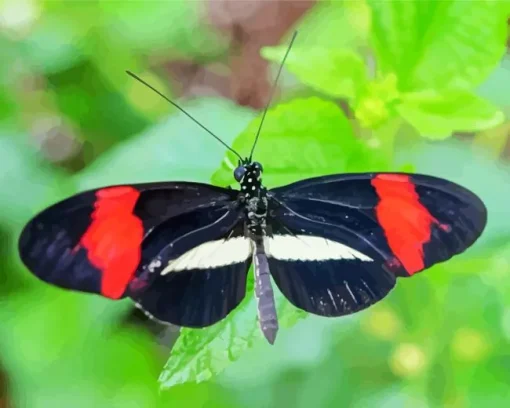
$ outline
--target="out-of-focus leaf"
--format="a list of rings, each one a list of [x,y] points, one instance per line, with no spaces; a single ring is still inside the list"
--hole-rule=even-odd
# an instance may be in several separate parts
[[[487,151],[495,160],[499,159],[504,151],[508,142],[510,134],[510,122],[506,122],[499,126],[483,131],[476,134],[473,140],[473,149],[478,149]]]
[[[60,111],[80,129],[81,135],[91,146],[94,155],[108,148],[117,142],[139,132],[147,126],[147,120],[128,104],[124,96],[118,93],[116,89],[106,80],[92,63],[86,61],[71,68],[49,76],[48,80],[54,89],[54,97]],[[126,75],[122,67],[119,71],[119,75]],[[81,78],[78,83],[75,78]]]
[[[300,32],[296,41],[296,46],[309,47],[314,47],[321,46],[334,48],[341,47],[355,47],[358,45],[365,45],[369,37],[370,19],[370,11],[365,2],[366,1],[351,1],[321,0],[316,3],[296,24],[294,28]]]
[[[49,288],[39,289],[8,298],[1,302],[0,315],[2,323],[0,327],[0,358],[10,374],[11,397],[16,406],[27,406],[41,408],[50,406],[103,407],[158,407],[157,389],[154,385],[158,367],[153,341],[147,336],[133,329],[117,328],[114,332],[101,322],[102,315],[90,313],[87,306],[96,299],[86,295],[79,296]]]
[[[508,118],[510,118],[510,55],[506,55],[502,60],[500,66],[496,68],[485,82],[477,88],[477,95],[486,99],[504,110]]]
[[[137,183],[155,181],[186,181],[209,182],[211,171],[217,166],[225,152],[225,148],[206,132],[181,113],[176,113],[167,119],[128,141],[117,146],[109,152],[104,154],[77,176],[77,183],[80,190],[95,188],[110,184]],[[225,143],[230,144],[234,137],[243,129],[253,116],[253,112],[249,109],[236,106],[232,103],[223,99],[206,98],[194,102],[184,107],[190,114],[222,139]]]
[[[105,24],[103,28],[104,35],[110,37],[112,44],[140,51],[151,50],[151,51],[167,49],[171,46],[171,51],[186,56],[206,56],[217,55],[225,50],[227,46],[226,42],[209,27],[204,23],[205,3],[193,1],[181,0],[159,2],[147,2],[138,0],[119,3],[106,0],[100,0],[98,8],[102,11]]]
[[[497,65],[504,53],[507,34],[507,15],[504,1],[493,1],[489,2],[456,0],[445,1],[427,0],[415,0],[383,2],[376,0],[367,0],[372,12],[372,41],[380,67],[383,72],[395,72],[399,78],[400,89],[404,91],[422,89],[462,88],[469,89],[480,84]]]
[[[288,70],[293,73],[305,84],[328,95],[353,99],[357,97],[366,83],[367,79],[366,69],[363,61],[356,52],[346,49],[310,48],[294,47],[288,55],[285,66]],[[264,47],[261,53],[266,59],[280,63],[287,50],[288,46]]]
[[[18,110],[18,106],[9,90],[0,85],[0,127],[7,127],[14,122],[17,118]],[[1,128],[0,128],[0,132],[4,133]]]
[[[480,406],[482,405],[494,407],[502,407],[508,404],[510,400],[510,389],[507,382],[508,376],[508,368],[510,365],[510,355],[504,350],[499,350],[487,363],[478,365],[473,371],[468,384],[462,391],[465,391],[465,396],[473,406]]]
[[[395,109],[424,136],[433,139],[443,139],[448,137],[455,131],[478,131],[496,127],[505,121],[504,114],[489,102],[482,99],[469,91],[451,91],[444,93],[426,92],[403,94],[401,103]]]
[[[2,134],[0,138],[0,149],[2,156],[0,163],[0,223],[9,227],[18,228],[45,205],[66,192],[65,176],[48,165],[37,153],[34,148],[28,145],[28,136],[22,134],[16,135],[8,135]]]
[[[335,103],[315,98],[297,99],[271,109],[268,113],[254,153],[254,160],[260,161],[264,167],[263,183],[269,188],[293,182],[305,178],[342,172],[350,171],[350,166],[358,165],[361,156],[367,172],[372,167],[383,167],[387,162],[387,158],[378,156],[379,151],[375,148],[372,152],[361,141],[355,138],[350,124],[343,112]],[[232,146],[245,157],[249,155],[261,118],[259,117],[252,122],[239,136]],[[221,167],[213,176],[213,183],[220,185],[227,185],[233,182],[232,172],[237,163],[236,157],[228,151]]]
[[[81,61],[85,56],[82,47],[83,45],[81,35],[77,29],[77,24],[68,19],[57,18],[56,16],[46,15],[37,25],[33,31],[18,44],[20,54],[33,71],[40,74],[52,74],[67,69]]]

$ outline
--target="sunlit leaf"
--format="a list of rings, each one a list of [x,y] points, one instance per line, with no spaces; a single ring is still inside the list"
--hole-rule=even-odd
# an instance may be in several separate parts
[[[178,384],[193,382],[201,382],[209,380],[221,372],[256,344],[263,344],[267,342],[261,334],[257,318],[257,312],[256,301],[252,292],[253,285],[248,285],[247,295],[244,301],[225,319],[208,328],[202,329],[182,329],[181,334],[173,348],[172,353],[159,379],[162,388],[168,388]],[[306,313],[292,306],[275,287],[275,295],[277,312],[279,317],[280,331],[292,326],[300,319],[305,317]]]
[[[353,99],[357,97],[366,83],[367,79],[366,69],[363,61],[358,54],[348,49],[313,48],[306,48],[294,47],[288,55],[285,66],[289,71],[293,73],[305,84],[328,95]],[[288,46],[283,45],[275,47],[267,47],[261,50],[262,55],[269,60],[276,62],[281,62]]]
[[[338,105],[318,98],[308,98],[294,100],[271,109],[268,113],[254,153],[254,160],[260,161],[264,167],[263,183],[268,187],[275,187],[305,178],[348,171],[359,171],[362,162],[366,171],[376,167],[380,168],[387,163],[386,158],[376,149],[371,150],[355,137],[350,123]],[[249,155],[261,118],[257,117],[238,137],[233,145],[244,157]],[[237,163],[235,156],[228,152],[222,166],[213,176],[213,183],[221,185],[227,185],[233,183],[232,170]]]
[[[439,89],[452,87],[469,89],[481,83],[497,65],[504,52],[507,33],[507,15],[504,1],[475,1],[453,0],[446,1],[424,0],[390,1],[367,0],[372,12],[372,41],[380,69],[384,72],[396,72],[402,91],[432,88]]]
[[[353,1],[321,0],[316,3],[296,24],[293,28],[300,32],[296,41],[296,46],[309,47],[325,46],[330,47],[353,47],[366,44],[369,35],[370,25],[370,10],[364,1]],[[294,30],[289,30],[290,35]]]
[[[206,24],[202,22],[203,5],[199,2],[180,0],[161,2],[146,2],[138,0],[119,3],[106,0],[100,0],[97,8],[103,13],[105,22],[104,31],[113,43],[117,43],[122,46],[141,51],[148,49],[153,51],[168,48],[171,44],[172,52],[178,52],[187,56],[216,55],[224,51],[226,47],[226,42]],[[172,24],[167,23],[172,20]]]
[[[397,107],[398,112],[424,136],[433,139],[443,139],[448,137],[455,131],[461,131],[474,132],[495,127],[504,122],[504,114],[489,102],[468,91],[450,91],[440,94],[432,92],[428,93],[408,94],[403,95],[401,103]]]

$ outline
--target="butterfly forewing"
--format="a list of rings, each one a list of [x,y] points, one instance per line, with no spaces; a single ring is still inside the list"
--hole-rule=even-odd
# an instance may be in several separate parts
[[[269,252],[271,272],[280,289],[296,306],[316,314],[332,316],[355,312],[376,302],[386,295],[394,285],[396,276],[409,276],[464,251],[481,235],[486,223],[486,210],[480,199],[469,191],[453,183],[430,176],[393,173],[365,173],[328,176],[305,180],[270,191],[272,206],[270,213],[275,243],[286,242],[288,248],[293,242],[296,250],[291,252],[280,250],[276,255]]]
[[[327,176],[306,180],[272,190],[276,199],[290,207],[295,203],[317,221],[334,224],[357,234],[383,254],[397,275],[408,276],[413,274],[462,252],[472,245],[481,234],[486,224],[487,214],[484,204],[475,194],[457,184],[435,177],[415,174],[395,173],[364,173]]]
[[[233,191],[198,183],[149,183],[144,184],[107,187],[78,194],[54,205],[40,213],[27,224],[22,233],[19,242],[19,250],[22,261],[40,279],[60,287],[87,292],[99,293],[109,298],[121,298],[128,294],[128,287],[132,284],[137,272],[142,270],[142,243],[159,224],[199,208],[214,208],[227,206],[236,195]]]

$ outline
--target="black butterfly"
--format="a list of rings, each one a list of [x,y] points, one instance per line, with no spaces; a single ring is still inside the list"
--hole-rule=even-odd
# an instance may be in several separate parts
[[[340,174],[314,178],[269,190],[262,185],[263,165],[251,160],[255,143],[248,159],[241,158],[233,176],[240,186],[239,190],[189,182],[164,182],[106,187],[77,194],[41,212],[26,225],[19,240],[19,253],[25,265],[40,279],[63,288],[95,293],[114,299],[130,297],[153,318],[181,326],[198,328],[211,325],[226,317],[245,297],[247,272],[253,263],[260,326],[268,342],[274,343],[278,327],[277,316],[270,276],[287,299],[298,308],[321,316],[341,316],[362,310],[384,298],[395,285],[397,277],[407,277],[462,252],[476,241],[485,227],[487,215],[483,202],[472,192],[449,181],[425,175],[397,173]]]

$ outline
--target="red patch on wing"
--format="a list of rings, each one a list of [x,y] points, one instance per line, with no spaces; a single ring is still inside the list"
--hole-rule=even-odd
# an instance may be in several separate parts
[[[420,201],[414,185],[408,175],[388,174],[382,174],[372,178],[371,183],[377,192],[380,201],[375,208],[377,219],[384,231],[390,248],[410,275],[424,269],[424,262],[423,245],[430,240],[432,223],[439,224],[438,220],[433,217],[427,209]]]
[[[142,221],[132,213],[140,193],[135,189],[128,186],[101,189],[96,192],[95,208],[91,216],[91,223],[78,244],[86,249],[88,258],[92,265],[102,272],[101,285],[101,294],[112,299],[120,298],[133,277],[141,258],[141,244],[144,231]]]

